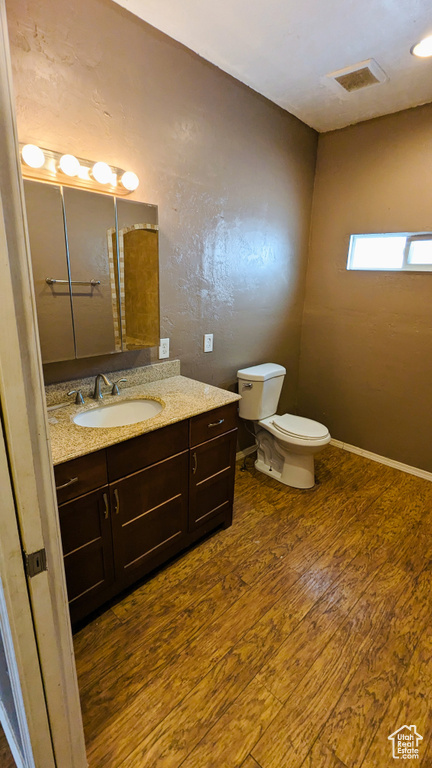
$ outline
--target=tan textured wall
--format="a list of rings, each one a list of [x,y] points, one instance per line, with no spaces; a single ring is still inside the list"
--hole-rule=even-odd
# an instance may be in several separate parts
[[[382,273],[345,271],[350,233],[432,230],[432,104],[320,136],[312,220],[312,232],[303,327],[299,391],[299,413],[327,423],[333,437],[405,463],[432,471],[432,273]]]
[[[7,3],[20,139],[136,170],[142,182],[136,198],[159,205],[161,282],[161,335],[171,339],[171,357],[180,357],[184,374],[218,385],[232,386],[238,367],[271,360],[287,365],[288,375],[283,397],[285,407],[292,407],[296,397],[300,333],[317,134],[290,115],[108,0],[11,0]],[[51,381],[155,359],[156,350],[46,367],[46,378]],[[203,354],[202,335],[214,332],[214,353]]]

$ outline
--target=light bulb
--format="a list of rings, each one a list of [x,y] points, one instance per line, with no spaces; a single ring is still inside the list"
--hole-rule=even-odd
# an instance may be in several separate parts
[[[129,191],[134,191],[139,185],[139,178],[134,172],[128,171],[122,175],[121,180],[122,185]]]
[[[86,166],[80,165],[78,175],[81,180],[90,181],[91,181],[90,176],[90,170],[91,169]]]
[[[111,183],[112,179],[112,173],[111,169],[107,163],[102,162],[98,162],[93,165],[92,174],[96,181],[102,184],[107,184]]]
[[[45,156],[42,150],[38,146],[31,144],[26,144],[22,149],[22,157],[25,163],[29,166],[33,168],[40,168],[44,165],[45,161]]]
[[[432,34],[422,40],[411,48],[411,53],[418,57],[424,58],[432,56]]]
[[[59,166],[63,173],[70,177],[77,176],[80,170],[80,164],[77,158],[70,154],[65,154],[60,158]]]

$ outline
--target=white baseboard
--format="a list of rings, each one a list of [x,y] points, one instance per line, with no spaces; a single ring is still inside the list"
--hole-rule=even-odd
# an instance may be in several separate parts
[[[256,445],[252,445],[236,453],[236,461],[243,459],[247,456],[255,452],[256,450]]]
[[[374,461],[394,468],[399,470],[416,476],[429,481],[432,481],[432,473],[391,459],[343,442],[335,439],[331,439],[331,444],[344,450],[357,454]]]

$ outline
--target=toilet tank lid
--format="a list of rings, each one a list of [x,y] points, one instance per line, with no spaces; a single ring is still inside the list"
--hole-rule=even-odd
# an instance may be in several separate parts
[[[264,381],[277,376],[283,376],[287,373],[285,367],[272,363],[266,363],[238,370],[237,374],[237,378],[255,381]]]

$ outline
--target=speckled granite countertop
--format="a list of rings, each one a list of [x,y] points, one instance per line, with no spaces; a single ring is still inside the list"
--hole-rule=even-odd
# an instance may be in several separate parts
[[[54,465],[91,453],[114,444],[188,418],[238,400],[240,396],[234,393],[178,375],[122,389],[120,396],[105,395],[101,404],[106,406],[130,399],[156,399],[164,405],[163,410],[152,418],[128,426],[105,428],[89,428],[74,424],[73,418],[77,413],[99,407],[99,403],[87,398],[84,406],[68,405],[49,410],[48,417],[53,461]]]

